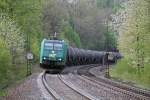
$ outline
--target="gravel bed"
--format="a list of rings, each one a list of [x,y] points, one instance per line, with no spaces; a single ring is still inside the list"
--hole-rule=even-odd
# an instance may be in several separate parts
[[[38,65],[40,64],[33,64],[32,67],[32,73],[39,73],[43,72],[43,69]]]
[[[99,84],[95,84],[92,82],[86,81],[80,78],[81,77],[77,75],[73,75],[71,74],[69,75],[63,76],[63,78],[69,81],[76,86],[79,87],[88,93],[96,97],[97,98],[104,98],[104,100],[135,100],[131,98],[130,98],[127,96],[121,93],[116,91],[109,88],[107,88],[103,86],[97,85]]]
[[[74,73],[74,71],[78,71],[76,70],[82,67],[83,66],[70,66],[72,67],[68,67],[64,68],[62,72],[61,73],[61,74],[65,74],[68,75],[70,73]]]
[[[98,66],[100,67],[95,67],[90,69],[89,72],[98,77],[104,77],[105,76],[105,72],[106,71],[102,70],[102,66]]]
[[[106,81],[111,82],[111,83],[108,84],[111,84],[112,82],[113,85],[117,87],[120,87],[127,90],[132,92],[134,95],[138,95],[140,93],[141,93],[141,94],[140,98],[149,100],[150,98],[149,97],[150,91],[149,90],[145,90],[141,88],[134,86],[132,83],[132,86],[130,82],[130,84],[126,82],[120,81],[116,80],[118,81],[112,79],[108,79],[106,78],[102,75],[101,74],[100,69],[101,71],[101,66],[97,67],[96,67],[89,70],[89,72],[95,76],[99,79],[102,79]],[[144,95],[146,96],[148,97],[144,97]],[[102,73],[104,73],[103,71]],[[136,94],[137,92],[138,94]],[[143,94],[143,98],[142,96]]]
[[[42,94],[39,89],[38,85],[37,84],[37,78],[39,74],[40,73],[35,73],[33,74],[17,86],[13,87],[12,89],[8,90],[8,95],[3,99],[6,100],[45,100],[41,94]]]
[[[47,82],[47,83],[50,87],[51,88],[55,91],[56,91],[57,94],[60,94],[58,95],[64,99],[62,100],[88,100],[86,99],[82,96],[74,91],[74,90],[71,89],[63,83],[62,82],[58,77],[57,75],[48,75],[46,76]]]

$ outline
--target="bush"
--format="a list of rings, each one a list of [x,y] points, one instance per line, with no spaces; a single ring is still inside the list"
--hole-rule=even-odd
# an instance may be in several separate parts
[[[10,69],[11,61],[11,56],[9,51],[6,47],[6,45],[1,39],[0,42],[0,89],[1,89],[6,85],[8,84],[6,84],[10,78],[9,75],[10,70],[8,69]]]

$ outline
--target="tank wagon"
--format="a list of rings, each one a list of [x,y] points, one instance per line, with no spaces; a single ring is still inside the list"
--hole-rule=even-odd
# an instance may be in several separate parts
[[[40,66],[47,69],[60,69],[65,67],[66,66],[84,65],[89,64],[101,64],[103,59],[103,57],[105,57],[106,52],[102,52],[90,50],[86,50],[77,48],[74,48],[70,46],[63,40],[50,40],[44,39],[41,44],[40,59]]]
[[[102,59],[105,55],[104,52],[101,52],[89,50],[80,49],[71,47],[68,47],[67,52],[67,54],[66,65],[71,66],[76,65],[80,65],[93,64],[97,64],[102,63]]]

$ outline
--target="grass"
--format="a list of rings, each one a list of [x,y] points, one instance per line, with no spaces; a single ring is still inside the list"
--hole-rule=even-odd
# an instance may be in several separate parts
[[[7,92],[6,92],[8,88],[12,87],[13,85],[18,83],[22,80],[25,79],[26,75],[26,66],[22,64],[20,65],[15,66],[17,65],[10,66],[12,67],[8,70],[10,70],[7,74],[7,78],[4,80],[0,80],[1,85],[0,86],[0,97],[6,96],[7,94]]]
[[[128,65],[128,63],[127,65],[128,61],[124,59],[123,59],[121,60],[120,60],[116,66],[114,66],[110,69],[110,73],[112,78],[122,80],[128,82],[134,83],[134,85],[139,87],[142,88],[146,89],[150,89],[150,72],[149,74],[150,69],[150,65],[146,64],[144,68],[141,68],[141,72],[139,73],[137,70],[137,68],[133,68],[133,67]]]
[[[7,95],[6,90],[1,90],[0,93],[0,97],[3,97]]]

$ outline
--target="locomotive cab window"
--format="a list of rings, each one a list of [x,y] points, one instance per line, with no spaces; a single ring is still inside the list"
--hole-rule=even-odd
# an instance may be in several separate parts
[[[52,50],[53,48],[53,43],[45,43],[44,47],[45,45],[45,49]]]
[[[54,43],[54,50],[62,50],[63,49],[63,45],[62,44]]]

